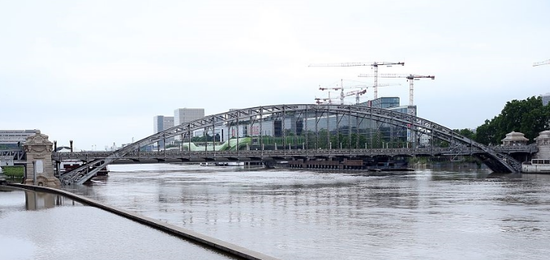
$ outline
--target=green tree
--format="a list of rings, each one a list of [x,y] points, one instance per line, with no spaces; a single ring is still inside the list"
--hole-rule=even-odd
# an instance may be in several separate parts
[[[476,128],[475,141],[485,144],[500,144],[505,135],[511,131],[515,131],[524,133],[526,138],[532,141],[540,132],[549,128],[550,112],[550,106],[542,104],[542,98],[534,96],[520,101],[516,100],[508,101],[500,114],[491,120],[486,120],[484,124]]]
[[[475,137],[475,132],[469,129],[465,128],[463,129],[456,129],[453,131],[459,134],[470,139],[474,139]]]

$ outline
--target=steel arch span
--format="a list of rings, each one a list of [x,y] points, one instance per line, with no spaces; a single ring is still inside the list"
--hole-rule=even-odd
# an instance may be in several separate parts
[[[288,145],[297,145],[288,140],[298,136],[302,137],[301,148],[305,150],[318,149],[321,144],[331,145],[330,136],[335,135],[345,143],[347,137],[348,149],[352,149],[352,134],[356,137],[366,135],[380,139],[380,128],[390,129],[390,139],[392,128],[403,137],[403,133],[407,133],[408,142],[413,148],[418,145],[418,137],[427,136],[433,146],[434,139],[446,142],[457,149],[474,148],[484,152],[474,154],[483,160],[493,171],[501,173],[516,173],[520,171],[521,164],[505,154],[499,153],[488,147],[458,134],[451,129],[431,121],[408,114],[385,109],[354,105],[283,104],[279,105],[260,106],[230,111],[209,116],[173,127],[144,138],[115,151],[104,159],[94,161],[61,176],[62,180],[66,183],[82,184],[107,165],[144,146],[174,137],[178,137],[182,143],[187,142],[189,152],[191,152],[191,139],[195,131],[202,131],[205,137],[208,133],[216,136],[216,129],[226,129],[227,138],[236,137],[234,146],[238,150],[240,137],[247,136],[256,136],[256,146],[263,150],[266,144],[262,143],[265,136],[273,136],[278,137],[281,143],[274,146],[282,145],[283,150]],[[357,138],[353,138],[356,140],[355,149],[359,148]],[[89,166],[96,167],[91,172]],[[216,145],[213,139],[212,146]],[[319,133],[324,131],[325,135]]]

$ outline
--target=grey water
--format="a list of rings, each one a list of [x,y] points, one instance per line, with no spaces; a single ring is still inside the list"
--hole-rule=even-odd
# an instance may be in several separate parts
[[[542,259],[546,259],[550,252],[550,175],[493,176],[483,171],[441,171],[423,170],[376,176],[372,176],[359,172],[350,173],[252,169],[245,168],[166,164],[149,164],[145,165],[109,165],[110,175],[105,179],[94,179],[92,185],[66,188],[71,191],[105,203],[179,226],[282,259]],[[85,216],[81,216],[83,222],[89,221]]]

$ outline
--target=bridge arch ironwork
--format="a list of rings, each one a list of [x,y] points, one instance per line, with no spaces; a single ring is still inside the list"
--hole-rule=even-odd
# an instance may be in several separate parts
[[[259,136],[259,157],[263,155],[262,135],[267,132],[264,122],[269,121],[278,122],[279,131],[275,134],[281,136],[283,150],[287,145],[287,129],[294,127],[294,134],[298,134],[299,130],[296,122],[302,122],[301,130],[306,139],[302,146],[305,151],[318,148],[320,142],[318,133],[324,129],[331,133],[331,120],[337,124],[332,129],[340,139],[340,131],[348,134],[349,149],[352,149],[351,138],[354,130],[360,135],[361,126],[367,125],[379,127],[386,125],[409,130],[413,140],[417,140],[416,135],[428,135],[431,140],[441,140],[447,142],[457,149],[474,149],[478,151],[475,155],[482,159],[493,171],[504,173],[509,172],[513,173],[521,171],[521,164],[508,155],[494,151],[493,149],[456,133],[451,129],[431,121],[413,115],[385,109],[354,105],[308,104],[278,105],[260,106],[234,110],[209,116],[170,128],[137,141],[113,152],[109,156],[89,163],[61,176],[62,182],[82,184],[96,174],[100,169],[134,151],[139,152],[139,148],[159,141],[178,136],[189,143],[188,149],[191,154],[191,138],[194,131],[201,130],[205,133],[214,133],[217,126],[225,125],[229,131],[234,131],[236,138],[249,133],[242,133],[240,125],[256,125]],[[309,143],[308,133],[316,135],[314,144]],[[339,124],[346,119],[347,125],[347,129],[341,128]],[[239,138],[236,139],[236,151],[237,157],[239,152]],[[326,134],[327,142],[330,143],[330,134]],[[327,124],[320,126],[321,121]],[[269,128],[273,133],[277,130]],[[95,170],[89,170],[91,165]],[[286,119],[291,117],[294,121]],[[355,126],[351,126],[354,120]],[[211,142],[215,147],[215,141]],[[285,126],[290,123],[290,127]],[[416,145],[414,141],[411,145]]]

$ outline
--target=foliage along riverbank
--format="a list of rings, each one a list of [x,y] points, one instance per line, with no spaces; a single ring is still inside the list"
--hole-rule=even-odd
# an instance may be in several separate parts
[[[23,166],[2,166],[3,174],[7,176],[9,178],[23,178],[24,176],[24,172],[25,170]]]
[[[543,105],[541,96],[536,97],[534,96],[521,101],[515,100],[507,102],[501,113],[490,120],[485,120],[484,124],[478,126],[475,130],[467,129],[454,130],[458,133],[475,141],[486,145],[493,144],[493,145],[500,144],[502,139],[509,133],[513,131],[524,133],[531,143],[534,142],[534,138],[542,131],[550,129],[550,105]]]

